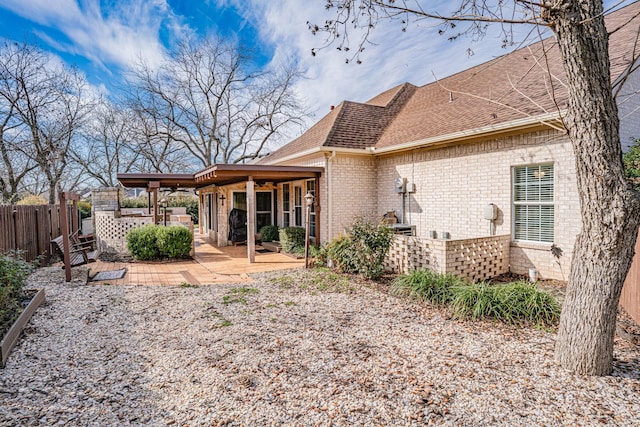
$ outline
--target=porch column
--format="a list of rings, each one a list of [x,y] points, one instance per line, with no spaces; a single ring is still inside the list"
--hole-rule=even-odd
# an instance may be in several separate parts
[[[247,212],[247,241],[248,259],[249,263],[255,263],[255,234],[256,214],[255,185],[252,176],[249,176],[246,186]]]
[[[321,243],[320,240],[320,223],[321,215],[320,196],[321,192],[319,174],[316,174],[315,181],[315,198],[314,202],[315,206],[315,221],[316,225],[315,230],[315,241],[317,246],[319,247]]]
[[[160,186],[160,182],[158,181],[152,181],[148,183],[148,189],[147,191],[152,188],[153,194],[154,207],[153,212],[153,224],[155,224],[157,220],[158,216],[158,190]]]
[[[199,212],[198,211],[199,217],[199,223],[198,225],[199,229],[199,233],[200,235],[204,235],[204,230],[203,225],[205,212],[204,207],[204,197],[206,197],[202,194],[202,190],[201,189],[198,193],[199,202],[198,206]]]

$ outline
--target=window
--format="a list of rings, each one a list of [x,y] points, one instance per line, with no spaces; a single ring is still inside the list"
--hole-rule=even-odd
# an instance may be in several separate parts
[[[309,226],[310,228],[309,232],[310,236],[315,236],[316,232],[316,221],[315,202],[314,198],[314,202],[311,206],[310,213],[310,222]],[[306,187],[307,193],[311,193],[314,197],[316,196],[315,185],[315,180],[307,180],[306,183]]]
[[[294,186],[294,225],[298,227],[304,227],[303,220],[303,203],[302,186]]]
[[[290,209],[290,184],[286,183],[288,184],[283,184],[282,190],[283,194],[283,227],[288,227],[291,225],[290,214],[291,216]]]
[[[247,211],[247,209],[246,192],[234,192],[233,195],[233,208]]]
[[[256,192],[256,219],[257,225],[256,230],[260,230],[264,226],[273,224],[272,219],[272,192]]]
[[[264,225],[273,225],[273,193],[269,191],[256,191],[256,230],[260,230]],[[233,207],[238,209],[247,210],[246,192],[233,192]]]
[[[543,242],[551,243],[554,239],[554,168],[552,164],[515,167],[513,173],[513,181],[514,185],[513,194],[514,205],[513,236],[515,240]]]

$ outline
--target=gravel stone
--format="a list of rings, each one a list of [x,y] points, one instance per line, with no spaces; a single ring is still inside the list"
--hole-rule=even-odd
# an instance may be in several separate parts
[[[305,270],[256,275],[256,283],[191,287],[169,286],[115,286],[86,284],[87,269],[75,268],[73,281],[67,284],[59,267],[40,268],[28,279],[31,287],[45,287],[48,302],[38,309],[0,376],[0,426],[164,426],[376,426],[448,425],[453,426],[576,425],[638,425],[640,410],[640,349],[624,340],[616,340],[614,375],[598,378],[575,375],[558,367],[553,360],[554,333],[530,328],[514,328],[488,322],[455,322],[438,310],[391,296],[378,286],[374,289],[356,281],[338,291],[330,286],[302,285]]]

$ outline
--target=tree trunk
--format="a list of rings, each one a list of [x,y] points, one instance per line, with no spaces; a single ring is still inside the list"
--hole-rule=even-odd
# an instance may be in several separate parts
[[[613,342],[615,331],[617,309],[623,284],[633,257],[640,215],[636,193],[630,190],[624,176],[617,109],[611,86],[608,47],[608,35],[604,24],[602,1],[594,0],[577,2],[567,0],[559,2],[560,6],[551,11],[551,22],[558,41],[568,79],[569,101],[566,123],[576,158],[577,184],[579,193],[582,227],[574,248],[566,298],[563,306],[554,357],[563,367],[580,374],[595,375],[609,375],[613,366]]]

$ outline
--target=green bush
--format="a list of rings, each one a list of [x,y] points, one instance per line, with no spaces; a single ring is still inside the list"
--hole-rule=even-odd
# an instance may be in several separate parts
[[[261,238],[262,241],[265,242],[275,241],[279,239],[279,227],[276,225],[267,225],[262,227],[259,231]]]
[[[22,310],[21,304],[21,296],[24,283],[27,277],[33,270],[33,266],[22,259],[19,253],[15,252],[0,255],[0,338],[3,334],[4,326],[10,326],[15,321]]]
[[[284,227],[279,229],[279,240],[283,251],[291,254],[296,246],[304,246],[305,242],[305,229],[301,227]]]
[[[178,225],[172,225],[165,227],[157,227],[156,232],[158,252],[162,255],[171,258],[180,258],[188,255],[192,247],[192,236],[190,231],[186,227]]]
[[[394,279],[391,289],[392,294],[400,296],[406,296],[410,298],[438,305],[443,305],[451,302],[454,296],[454,288],[465,284],[464,280],[456,276],[449,274],[442,274],[427,270],[416,270],[408,274],[398,276]]]
[[[454,312],[454,317],[476,319],[491,318],[510,324],[516,324],[527,321],[539,325],[552,325],[558,321],[560,314],[560,305],[552,295],[540,290],[533,284],[525,282],[516,282],[504,284],[494,284],[484,283],[472,284],[461,278],[448,274],[442,274],[426,270],[418,270],[411,273],[399,276],[394,280],[391,290],[393,294],[439,305],[449,304]]]
[[[126,238],[127,242],[127,249],[134,258],[141,260],[150,260],[158,258],[160,253],[157,242],[157,230],[158,226],[154,225],[146,225],[141,227],[131,229],[127,234]]]
[[[559,320],[560,312],[560,305],[552,295],[540,290],[533,284],[525,282],[512,282],[514,283],[492,285],[486,283],[461,285],[455,288],[452,303],[456,318],[468,317],[474,319],[489,317],[507,323],[514,324],[527,321],[540,325],[551,325]]]
[[[352,240],[347,236],[343,235],[335,238],[327,245],[327,258],[331,261],[333,266],[342,272],[347,273],[356,273],[357,271],[356,263],[355,259],[356,255],[355,249]]]
[[[140,260],[150,260],[157,259],[163,256],[170,258],[180,258],[188,255],[192,247],[192,236],[190,232],[186,227],[179,225],[171,225],[166,227],[155,225],[147,225],[130,230],[126,237],[127,243],[127,248],[133,257]]]
[[[338,269],[346,273],[357,273],[368,279],[377,279],[381,277],[384,271],[384,261],[393,238],[393,231],[383,224],[373,224],[362,218],[356,218],[347,236],[341,236],[330,242],[327,248],[327,255]]]
[[[80,214],[81,219],[83,219],[87,218],[91,216],[91,202],[87,201],[79,201],[77,205],[78,210]]]

